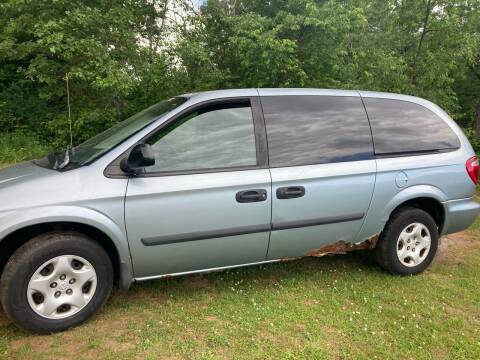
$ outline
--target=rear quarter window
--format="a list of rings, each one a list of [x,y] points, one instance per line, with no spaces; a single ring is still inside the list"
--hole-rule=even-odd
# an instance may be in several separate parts
[[[417,153],[454,150],[460,147],[460,142],[458,138],[451,128],[440,117],[430,110],[418,104],[406,101],[388,99],[370,98],[363,98],[369,118],[372,130],[374,145],[376,154],[382,155]]]
[[[360,97],[324,96],[308,96],[294,95],[290,96],[269,96],[261,98],[267,133],[270,167],[281,167],[364,160],[373,158],[373,147],[371,134],[365,110]]]

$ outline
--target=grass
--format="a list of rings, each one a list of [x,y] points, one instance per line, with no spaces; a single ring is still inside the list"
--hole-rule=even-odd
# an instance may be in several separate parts
[[[15,132],[11,133],[5,133],[0,135],[0,168],[10,164],[15,163],[45,155],[49,151],[49,147],[41,143],[34,135],[23,132]]]
[[[153,281],[134,285],[128,293],[115,292],[104,309],[86,324],[62,333],[46,336],[38,336],[18,330],[0,311],[0,357],[35,359],[65,358],[148,359],[166,358],[171,359],[350,359],[480,359],[480,217],[468,231],[444,238],[439,255],[432,266],[423,274],[412,277],[394,277],[377,268],[368,251],[339,256],[307,259],[204,275]]]

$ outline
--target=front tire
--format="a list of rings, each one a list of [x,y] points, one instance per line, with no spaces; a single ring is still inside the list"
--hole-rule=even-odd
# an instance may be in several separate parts
[[[432,217],[426,211],[416,208],[406,207],[398,210],[392,215],[380,237],[379,242],[376,248],[377,261],[381,267],[393,274],[400,275],[412,275],[417,274],[423,271],[430,265],[437,251],[439,235],[437,225]]]
[[[82,234],[74,232],[53,232],[40,235],[32,239],[17,249],[5,266],[0,281],[0,299],[6,315],[18,326],[26,330],[41,333],[51,333],[61,331],[80,324],[88,319],[104,305],[110,294],[113,283],[113,268],[109,257],[103,248],[90,238]]]

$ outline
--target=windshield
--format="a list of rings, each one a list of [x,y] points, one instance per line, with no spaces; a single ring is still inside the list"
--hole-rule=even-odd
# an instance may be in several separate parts
[[[98,158],[163,115],[171,111],[182,104],[187,101],[187,98],[181,97],[175,97],[170,99],[162,101],[146,109],[119,123],[70,150],[54,152],[43,158],[36,161],[39,165],[56,169],[66,168],[67,166],[74,167],[84,165]]]

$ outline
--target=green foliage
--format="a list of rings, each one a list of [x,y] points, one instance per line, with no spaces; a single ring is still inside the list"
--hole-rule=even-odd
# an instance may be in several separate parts
[[[13,133],[8,133],[0,135],[0,168],[5,165],[35,158],[45,155],[50,148],[42,143],[34,135],[24,132],[18,131]]]
[[[124,0],[120,2],[101,0],[74,1],[60,0],[39,0],[27,2],[20,0],[5,0],[0,5],[0,125],[4,131],[24,131],[48,144],[60,146],[69,142],[65,79],[69,78],[74,134],[76,144],[163,98],[184,92],[224,88],[261,87],[310,87],[360,89],[406,93],[427,98],[441,105],[466,129],[474,129],[476,105],[480,102],[480,4],[477,0],[424,0],[412,1],[382,0],[274,0],[267,2],[255,0],[207,0],[200,8],[191,0]],[[472,131],[468,130],[473,143],[477,144]]]
[[[480,139],[475,133],[473,130],[474,129],[467,128],[465,129],[464,130],[465,134],[469,140],[472,146],[477,154],[480,154]]]
[[[41,0],[30,2],[11,0],[0,5],[0,108],[0,123],[7,131],[23,126],[56,144],[65,143],[68,138],[66,130],[68,124],[66,105],[66,76],[69,78],[77,142],[124,118],[130,109],[125,103],[127,98],[139,91],[143,72],[147,72],[146,62],[148,51],[139,44],[139,36],[154,8],[154,4],[135,0],[118,2],[102,1],[75,1],[59,0],[55,1]],[[160,61],[155,58],[151,65],[155,65]]]

